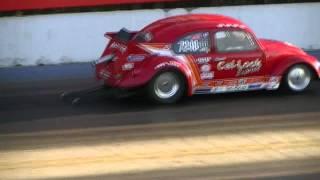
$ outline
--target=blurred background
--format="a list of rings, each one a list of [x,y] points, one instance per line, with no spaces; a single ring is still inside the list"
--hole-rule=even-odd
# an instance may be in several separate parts
[[[254,30],[258,37],[286,41],[308,50],[320,49],[320,36],[318,32],[319,26],[319,3],[295,0],[285,1],[255,0],[232,1],[212,0],[195,1],[189,0],[122,0],[118,1],[108,0],[84,0],[80,1],[70,0],[61,0],[57,1],[53,0],[31,0],[27,1],[3,0],[0,7],[0,28],[1,39],[0,44],[0,66],[31,65],[68,63],[73,62],[88,62],[98,58],[104,49],[106,44],[106,39],[102,37],[105,32],[113,32],[125,27],[130,30],[138,30],[150,23],[158,19],[174,15],[192,13],[202,13],[221,14],[233,17],[241,20]]]

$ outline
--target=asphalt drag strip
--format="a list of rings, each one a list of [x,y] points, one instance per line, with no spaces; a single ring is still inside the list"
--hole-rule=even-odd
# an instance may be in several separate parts
[[[138,125],[131,125],[115,127],[86,128],[80,129],[0,134],[0,178],[6,179],[129,179],[219,179],[251,179],[281,177],[294,177],[295,175],[311,177],[320,173],[320,113],[316,112],[305,113],[259,116],[240,118],[226,118],[215,121],[208,119],[195,121]]]

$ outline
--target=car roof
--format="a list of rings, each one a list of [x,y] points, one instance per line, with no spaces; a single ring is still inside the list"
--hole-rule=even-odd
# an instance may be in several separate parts
[[[221,15],[211,14],[189,14],[183,15],[173,16],[156,21],[148,25],[141,30],[143,32],[150,32],[154,37],[155,41],[171,42],[175,40],[179,36],[180,36],[189,32],[200,31],[206,29],[210,29],[214,30],[220,27],[230,27],[231,25],[235,25],[243,29],[247,29],[246,25],[240,21],[233,18]]]

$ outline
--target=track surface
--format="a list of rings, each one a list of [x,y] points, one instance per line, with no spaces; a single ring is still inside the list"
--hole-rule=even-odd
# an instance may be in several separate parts
[[[320,113],[300,113],[302,114],[250,117],[231,119],[223,119],[219,121],[206,120],[172,123],[150,124],[145,125],[92,128],[49,132],[40,132],[0,135],[0,178],[5,179],[120,179],[126,180],[169,179],[179,180],[192,179],[255,179],[276,176],[310,175],[320,173]],[[266,120],[262,124],[261,120]]]
[[[32,88],[29,93],[23,95],[26,91],[22,92],[21,96],[19,92],[12,91],[6,96],[1,95],[0,100],[0,115],[1,119],[0,130],[1,133],[10,132],[33,131],[53,129],[62,129],[94,127],[135,124],[141,124],[159,122],[188,121],[200,119],[210,119],[265,115],[284,114],[307,112],[317,112],[320,108],[319,104],[320,100],[320,84],[317,82],[309,92],[297,95],[288,95],[277,92],[270,92],[266,91],[230,94],[212,95],[204,95],[185,98],[180,104],[166,106],[154,105],[142,98],[133,98],[117,100],[107,98],[103,96],[92,95],[82,102],[79,106],[75,107],[68,103],[62,102],[59,98],[59,93],[63,91],[63,86],[61,89],[61,81],[56,84],[50,82],[50,86],[56,86],[57,90],[52,91],[51,87],[48,89],[42,89]],[[84,80],[77,81],[86,84]],[[49,84],[44,83],[40,86],[45,86]]]
[[[0,133],[34,131],[54,129],[71,129],[76,128],[114,126],[133,124],[142,124],[160,122],[187,121],[191,121],[199,119],[210,119],[266,115],[285,114],[307,112],[317,112],[320,108],[319,104],[320,100],[320,83],[316,82],[310,91],[302,94],[293,95],[283,94],[278,92],[264,91],[211,95],[200,95],[186,98],[178,104],[165,106],[151,104],[142,97],[138,97],[126,99],[110,99],[103,95],[93,94],[86,98],[78,107],[74,107],[67,103],[62,102],[58,97],[61,92],[73,89],[80,89],[89,87],[99,84],[94,81],[92,67],[88,64],[73,64],[60,66],[23,67],[4,69],[0,69]],[[320,59],[320,51],[310,52]]]

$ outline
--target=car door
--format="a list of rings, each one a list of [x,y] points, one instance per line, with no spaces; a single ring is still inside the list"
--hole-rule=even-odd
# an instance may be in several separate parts
[[[265,69],[265,56],[263,52],[255,40],[253,35],[248,32],[244,30],[234,30],[224,29],[213,32],[212,37],[213,50],[211,54],[210,52],[212,70],[214,71],[214,81],[213,86],[226,86],[230,87],[229,91],[240,90],[245,90],[249,89],[248,84],[251,83],[260,84],[264,81]],[[224,89],[224,91],[228,91],[228,89]]]

